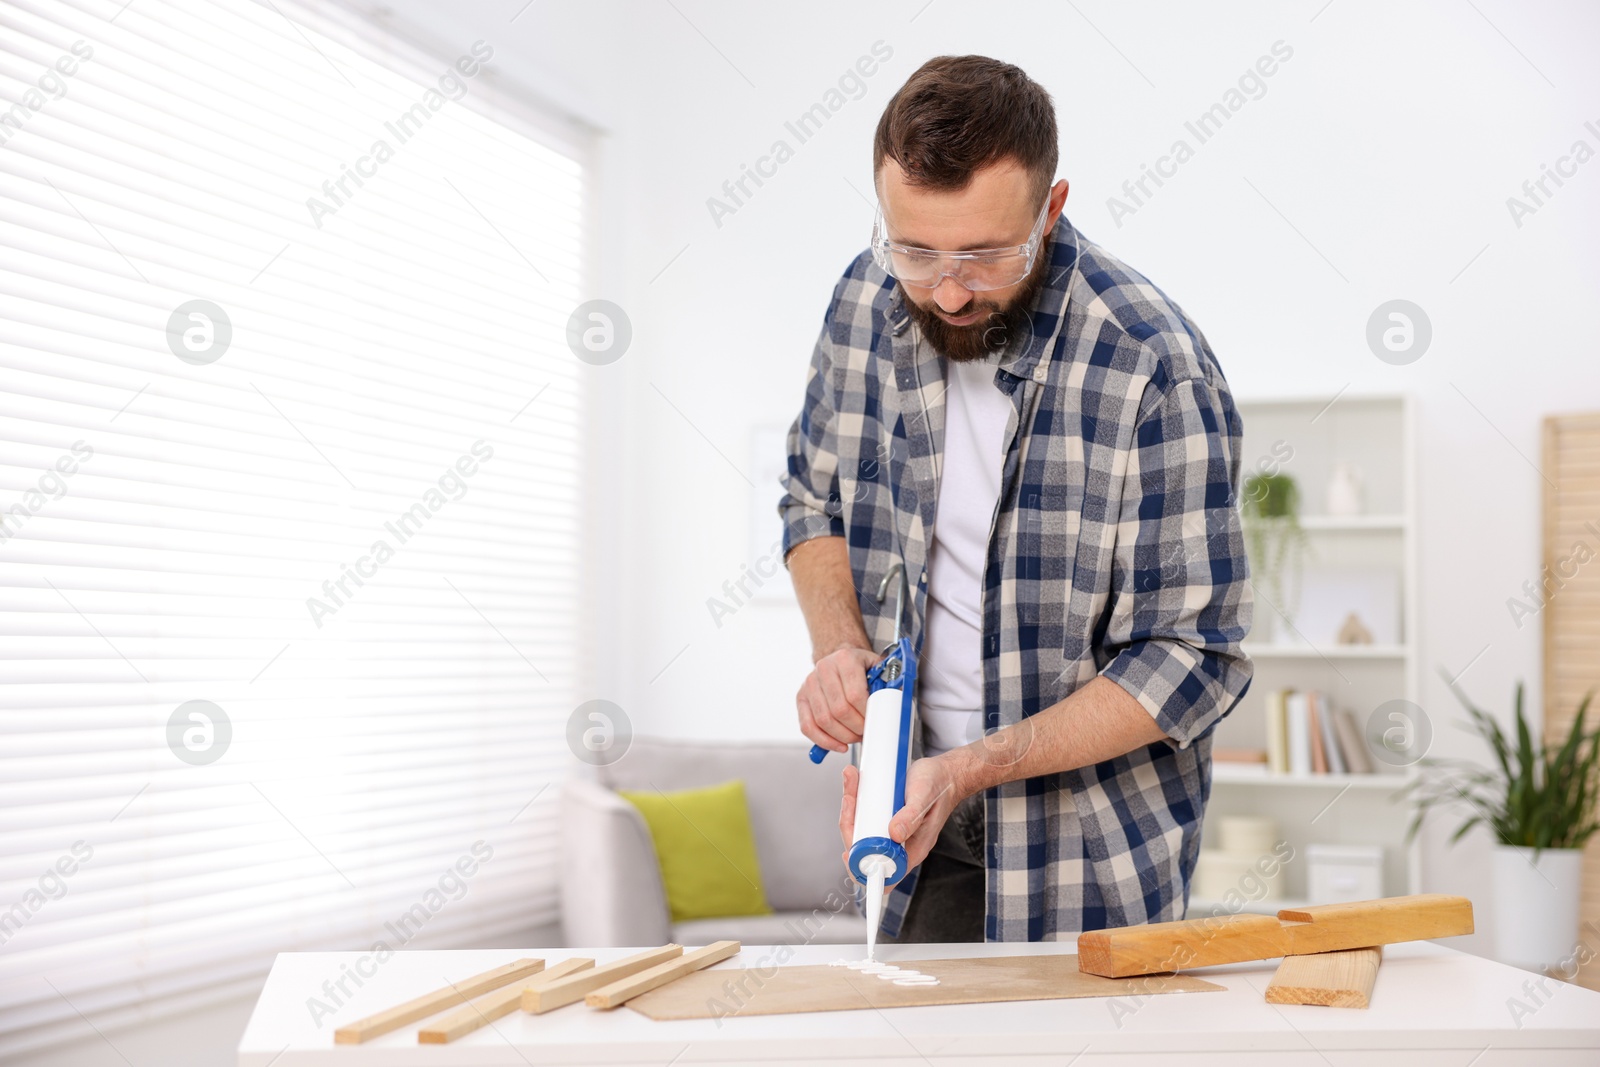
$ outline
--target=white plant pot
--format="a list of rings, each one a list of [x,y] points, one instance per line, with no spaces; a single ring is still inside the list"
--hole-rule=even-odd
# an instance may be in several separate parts
[[[1582,851],[1574,849],[1546,849],[1539,852],[1536,863],[1533,849],[1500,845],[1493,847],[1492,870],[1495,907],[1495,957],[1502,962],[1541,973],[1572,957],[1578,940]]]

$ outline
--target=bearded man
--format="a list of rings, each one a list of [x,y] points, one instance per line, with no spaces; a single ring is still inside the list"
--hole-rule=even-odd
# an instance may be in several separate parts
[[[814,668],[796,697],[800,732],[820,747],[841,752],[862,738],[868,671],[894,633],[893,598],[875,598],[883,577],[902,564],[910,589],[905,623],[919,662],[918,716],[903,806],[890,823],[913,869],[889,894],[879,939],[906,942],[1054,940],[1087,930],[1177,919],[1184,912],[1210,786],[1212,730],[1248,688],[1252,666],[1240,648],[1253,610],[1236,498],[1241,426],[1228,385],[1199,328],[1163,291],[1075,229],[1062,213],[1070,185],[1059,179],[1055,109],[1047,92],[1018,68],[980,55],[931,59],[891,98],[877,127],[872,154],[880,208],[871,243],[839,280],[810,367],[803,407],[790,432],[783,500],[784,555],[811,638]],[[849,848],[858,774],[846,767],[839,829]]]

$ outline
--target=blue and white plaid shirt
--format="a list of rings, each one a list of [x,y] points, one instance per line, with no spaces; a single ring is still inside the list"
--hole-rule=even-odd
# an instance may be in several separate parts
[[[1211,782],[1211,732],[1247,689],[1253,667],[1239,646],[1251,622],[1252,598],[1236,500],[1241,426],[1227,383],[1198,327],[1153,284],[1077,232],[1062,216],[1049,239],[1050,272],[1025,337],[1011,339],[993,384],[1012,401],[1000,497],[985,564],[982,621],[985,730],[1008,726],[1050,707],[1096,676],[1106,676],[1134,696],[1170,738],[1093,766],[1007,783],[986,792],[986,939],[996,941],[1068,939],[1082,931],[1182,918]],[[879,606],[874,593],[892,564],[903,561],[914,592],[908,623],[915,648],[922,646],[928,559],[939,487],[945,411],[943,357],[920,340],[898,284],[863,252],[838,282],[809,371],[804,407],[790,431],[783,499],[784,552],[814,536],[845,537],[867,634],[880,649],[891,640],[893,598]],[[882,930],[896,937],[917,882],[914,870],[889,895]]]

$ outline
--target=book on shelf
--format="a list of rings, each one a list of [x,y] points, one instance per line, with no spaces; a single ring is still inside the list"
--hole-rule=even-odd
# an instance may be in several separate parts
[[[1330,770],[1330,762],[1325,747],[1321,724],[1322,716],[1320,715],[1316,692],[1306,693],[1307,721],[1312,757],[1312,771],[1316,774],[1327,774]]]
[[[1364,746],[1358,725],[1349,710],[1334,707],[1324,692],[1283,689],[1267,693],[1265,700],[1265,726],[1267,765],[1270,773],[1306,776],[1330,774],[1374,774],[1373,764]]]
[[[1288,752],[1286,690],[1268,692],[1266,700],[1266,731],[1269,771],[1276,774],[1288,774],[1290,769]]]
[[[1313,773],[1308,697],[1304,692],[1288,691],[1285,695],[1287,722],[1288,767],[1290,774],[1307,776]]]
[[[1313,693],[1323,749],[1326,755],[1328,773],[1337,774],[1347,773],[1347,763],[1339,746],[1334,718],[1336,713],[1320,693]]]
[[[1354,774],[1372,774],[1375,770],[1362,738],[1361,732],[1351,712],[1346,709],[1341,709],[1336,713],[1335,722],[1341,751],[1348,765],[1348,772]]]

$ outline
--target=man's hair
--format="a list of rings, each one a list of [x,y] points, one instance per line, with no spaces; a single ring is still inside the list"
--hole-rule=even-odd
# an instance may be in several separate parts
[[[979,169],[1002,160],[1013,159],[1033,175],[1041,198],[1053,182],[1058,161],[1057,127],[1053,103],[1047,91],[1018,67],[984,56],[938,56],[924,63],[891,98],[879,121],[874,139],[873,166],[875,177],[886,159],[894,159],[912,185],[955,191],[964,188]]]

